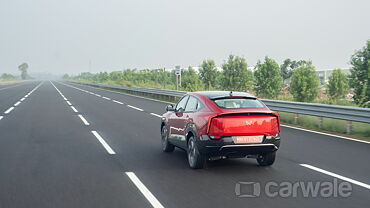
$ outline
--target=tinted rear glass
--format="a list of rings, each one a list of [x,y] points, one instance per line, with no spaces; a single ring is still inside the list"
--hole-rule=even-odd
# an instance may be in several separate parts
[[[244,108],[263,108],[265,107],[259,100],[247,98],[224,98],[226,99],[221,99],[213,100],[215,104],[221,108],[231,109]]]

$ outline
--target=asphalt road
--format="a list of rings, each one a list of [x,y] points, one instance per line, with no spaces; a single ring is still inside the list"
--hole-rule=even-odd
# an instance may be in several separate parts
[[[283,127],[281,132],[282,142],[275,164],[270,167],[259,167],[254,159],[233,159],[209,162],[206,168],[201,170],[192,170],[188,168],[185,152],[180,150],[170,153],[161,153],[160,136],[160,116],[164,111],[165,103],[81,85],[54,81],[34,81],[0,88],[0,207],[193,207],[368,207],[370,203],[370,144]],[[304,196],[303,191],[298,191],[297,195],[282,191],[282,183],[292,184],[298,182],[303,184],[348,183],[352,189],[349,196],[324,194]],[[256,186],[245,184],[249,182],[256,182],[260,187],[260,193],[255,197],[242,197],[257,190]],[[270,195],[264,190],[269,183],[274,183],[269,193],[276,191],[277,196]]]

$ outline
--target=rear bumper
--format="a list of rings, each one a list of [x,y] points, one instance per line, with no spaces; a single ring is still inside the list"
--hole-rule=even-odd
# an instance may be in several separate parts
[[[280,135],[267,140],[265,136],[262,143],[254,144],[235,144],[232,137],[226,137],[219,139],[212,139],[207,135],[202,135],[197,141],[197,145],[199,150],[201,154],[213,157],[215,156],[236,157],[244,157],[250,155],[256,155],[273,152],[278,150],[280,146]]]

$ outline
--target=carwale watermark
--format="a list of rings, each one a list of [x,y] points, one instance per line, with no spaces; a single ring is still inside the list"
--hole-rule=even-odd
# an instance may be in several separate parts
[[[335,198],[340,197],[345,198],[351,196],[352,192],[352,184],[348,182],[344,181],[339,181],[335,178],[331,181],[298,181],[294,182],[286,181],[279,182],[271,181],[263,183],[259,182],[237,182],[235,185],[235,193],[237,197],[242,198],[251,198],[263,196],[272,197],[270,198],[279,197],[285,198],[292,197],[300,197],[311,198],[319,197],[328,198],[333,197]]]

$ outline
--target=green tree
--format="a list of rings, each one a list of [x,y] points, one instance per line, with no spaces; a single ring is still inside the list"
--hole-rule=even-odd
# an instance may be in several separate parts
[[[289,59],[284,60],[283,64],[280,66],[281,74],[283,78],[284,81],[290,78],[295,70],[300,66],[308,61],[300,60],[298,61],[292,60],[288,58]]]
[[[319,82],[316,73],[315,69],[311,62],[303,63],[300,67],[295,70],[291,78],[291,86],[290,90],[293,96],[296,101],[305,102],[311,102],[318,96],[319,90]]]
[[[256,66],[256,71],[254,72],[255,84],[255,89],[258,96],[260,96],[268,98],[275,98],[279,95],[283,82],[279,65],[276,61],[266,56],[263,64],[259,60]]]
[[[202,83],[199,77],[199,76],[193,68],[189,66],[187,70],[183,70],[182,73],[182,77],[181,86],[183,90],[190,91],[196,91],[202,88]]]
[[[11,74],[3,73],[0,77],[0,79],[5,80],[14,80],[17,78]]]
[[[24,63],[20,65],[19,64],[18,68],[21,72],[21,76],[22,80],[24,80],[28,78],[28,74],[27,70],[28,68],[28,64],[26,63]]]
[[[327,87],[327,92],[330,98],[331,99],[335,101],[344,97],[348,91],[348,82],[345,74],[339,69],[335,69],[332,73],[330,77],[329,76],[329,81]]]
[[[65,80],[69,79],[69,75],[68,74],[64,74],[62,77],[62,79],[66,79]]]
[[[355,52],[355,53],[351,58],[351,63],[352,67],[350,70],[351,74],[350,75],[350,86],[354,88],[355,96],[354,94],[354,99],[355,103],[363,107],[370,107],[370,93],[370,86],[369,88],[370,80],[370,40],[368,40],[366,45],[362,48],[363,49]]]
[[[200,77],[204,84],[206,89],[208,90],[212,87],[215,87],[216,85],[216,80],[218,73],[215,63],[213,60],[204,60],[201,65],[200,69],[199,70]]]
[[[244,58],[238,57],[239,56],[230,55],[227,61],[222,66],[223,72],[222,70],[221,86],[223,90],[240,91],[245,91],[251,89],[253,84],[253,73],[247,68],[247,64]]]

